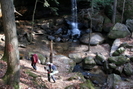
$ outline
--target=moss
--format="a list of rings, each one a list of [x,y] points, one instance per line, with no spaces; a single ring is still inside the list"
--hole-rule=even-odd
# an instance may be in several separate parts
[[[29,76],[33,77],[33,84],[39,88],[37,89],[45,89],[43,88],[47,89],[46,85],[45,84],[41,78],[39,77],[42,77],[35,74],[29,70],[26,70],[26,72]],[[18,88],[17,87],[17,89],[18,89]]]
[[[15,84],[14,85],[14,89],[19,89],[19,83]]]
[[[27,70],[26,73],[30,76],[34,78],[40,77],[39,76],[33,73],[29,70]]]
[[[79,89],[95,89],[94,86],[90,80],[87,80],[87,81],[78,85],[71,85],[66,87],[65,89],[76,89],[74,88],[79,87]]]
[[[41,54],[38,54],[38,56],[40,60],[44,58],[45,57]]]
[[[77,72],[78,73],[74,73],[76,74],[71,77],[67,79],[68,81],[75,80],[79,80],[80,77],[80,81],[81,81],[85,82],[86,80],[82,74]]]
[[[80,89],[95,89],[94,86],[90,80],[88,80],[84,83],[80,84]]]

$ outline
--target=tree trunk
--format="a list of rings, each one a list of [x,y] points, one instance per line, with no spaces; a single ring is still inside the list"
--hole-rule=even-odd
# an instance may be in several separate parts
[[[92,11],[89,16],[90,16],[90,21],[91,19],[90,24],[90,28],[89,37],[88,50],[86,51],[90,51],[90,45],[91,35],[92,25],[92,21],[93,9],[93,0],[91,2],[91,9]]]
[[[127,1],[124,0],[123,2],[123,6],[122,13],[121,24],[123,21],[123,17],[124,13],[125,9],[124,11],[125,7],[125,2]]]
[[[50,62],[53,63],[53,40],[51,40],[50,43]]]
[[[34,17],[35,13],[38,0],[36,0],[33,12],[32,19],[32,32],[34,28]]]
[[[16,31],[15,17],[14,14],[14,6],[12,1],[10,0],[0,0],[2,12],[3,25],[4,29],[5,37],[5,52],[4,54],[7,61],[7,70],[5,76],[3,77],[5,84],[10,85],[14,88],[12,89],[19,89],[20,75],[20,68],[19,57],[18,42]]]
[[[114,0],[113,11],[112,19],[112,23],[115,24],[116,14],[117,2],[117,0]]]

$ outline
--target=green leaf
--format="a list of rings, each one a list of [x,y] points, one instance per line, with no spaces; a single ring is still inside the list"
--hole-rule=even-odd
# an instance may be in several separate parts
[[[45,0],[44,5],[44,7],[49,7],[51,5],[46,1],[48,0]]]

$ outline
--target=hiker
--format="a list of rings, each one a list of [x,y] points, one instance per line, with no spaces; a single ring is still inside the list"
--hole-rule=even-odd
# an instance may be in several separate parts
[[[46,63],[47,67],[46,68],[48,76],[48,81],[50,82],[51,77],[55,84],[56,80],[54,76],[54,74],[57,74],[58,72],[57,67],[52,63],[48,62]]]
[[[37,70],[36,63],[37,63],[39,59],[38,60],[38,55],[36,54],[31,54],[31,65],[33,68],[33,69]]]

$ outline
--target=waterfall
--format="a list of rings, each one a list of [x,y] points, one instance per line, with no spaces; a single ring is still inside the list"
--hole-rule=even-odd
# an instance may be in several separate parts
[[[80,30],[78,28],[77,15],[77,0],[71,0],[72,4],[72,34],[73,36],[76,35],[78,36],[79,39],[80,34]]]

